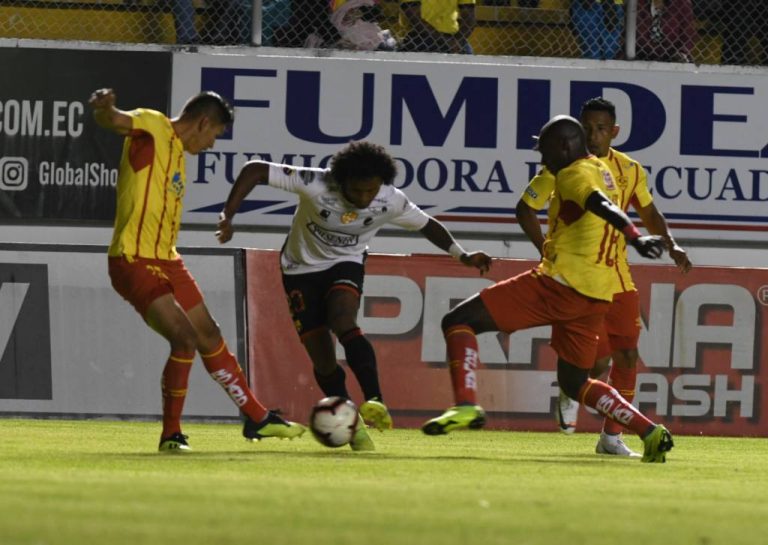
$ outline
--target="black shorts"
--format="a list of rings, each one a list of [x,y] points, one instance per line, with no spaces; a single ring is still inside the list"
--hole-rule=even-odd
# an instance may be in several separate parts
[[[336,288],[350,289],[356,291],[359,297],[363,291],[364,265],[353,262],[342,262],[324,271],[302,274],[283,274],[282,279],[290,310],[296,329],[300,336],[310,331],[323,327],[327,327],[327,317],[326,298],[331,289]]]

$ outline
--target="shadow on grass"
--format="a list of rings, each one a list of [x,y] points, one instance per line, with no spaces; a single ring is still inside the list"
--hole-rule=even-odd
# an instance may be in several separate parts
[[[250,462],[257,458],[278,456],[299,460],[315,459],[319,461],[336,460],[350,461],[355,459],[369,461],[419,462],[424,461],[447,462],[485,462],[494,464],[507,463],[511,464],[526,463],[577,465],[591,465],[622,462],[639,463],[637,459],[605,457],[593,454],[578,453],[570,454],[546,454],[497,457],[489,456],[476,456],[463,454],[451,455],[429,455],[409,456],[378,451],[370,452],[355,452],[344,448],[337,450],[326,449],[310,452],[294,452],[278,450],[242,451],[198,451],[182,454],[161,454],[154,452],[87,454],[93,458],[132,461],[168,461],[168,463],[178,463],[183,460],[196,461],[213,461],[217,460]]]

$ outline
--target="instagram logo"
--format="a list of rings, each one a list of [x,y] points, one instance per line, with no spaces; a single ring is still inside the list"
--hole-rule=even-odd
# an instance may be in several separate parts
[[[0,189],[5,190],[20,191],[26,189],[28,181],[28,160],[23,157],[5,157],[0,159]]]

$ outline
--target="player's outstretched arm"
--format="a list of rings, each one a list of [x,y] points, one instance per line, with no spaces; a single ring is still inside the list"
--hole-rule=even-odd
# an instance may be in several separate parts
[[[669,254],[681,272],[685,274],[692,268],[692,264],[685,250],[676,243],[670,231],[665,218],[662,213],[658,210],[652,201],[649,205],[636,209],[643,224],[650,234],[663,236]]]
[[[516,217],[519,224],[524,232],[528,237],[542,256],[543,254],[543,247],[545,239],[540,223],[535,210],[520,198],[516,206]]]
[[[110,130],[118,134],[127,135],[132,128],[133,124],[132,117],[115,107],[116,96],[113,90],[108,88],[104,88],[94,91],[89,99],[89,104],[92,109],[94,118],[97,124],[103,128]]]
[[[442,223],[431,217],[427,224],[421,229],[421,233],[431,242],[436,246],[452,255],[455,258],[465,265],[475,267],[483,274],[489,270],[492,262],[492,258],[483,252],[466,252],[455,240],[451,234]]]
[[[223,210],[220,214],[215,235],[221,244],[227,242],[232,238],[234,231],[232,223],[232,219],[239,209],[244,199],[253,189],[257,185],[263,185],[268,182],[269,170],[269,165],[261,161],[250,161],[245,164],[238,175],[231,189]]]
[[[656,235],[642,236],[638,229],[634,226],[628,216],[606,196],[601,191],[594,191],[587,199],[585,205],[586,209],[600,217],[618,230],[623,232],[627,239],[628,243],[632,245],[643,258],[656,259],[663,255],[664,245],[664,238]]]

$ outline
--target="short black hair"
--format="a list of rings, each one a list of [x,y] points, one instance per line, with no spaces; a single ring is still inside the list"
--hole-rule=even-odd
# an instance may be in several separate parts
[[[352,141],[333,156],[331,160],[331,175],[335,181],[342,185],[351,180],[379,177],[384,185],[391,185],[397,173],[397,168],[393,158],[383,146],[366,141]]]
[[[602,97],[596,97],[589,99],[582,104],[581,113],[582,116],[586,111],[607,112],[610,116],[614,125],[616,121],[616,109],[614,104],[610,101]]]
[[[230,104],[222,97],[219,94],[212,91],[204,91],[194,96],[187,101],[182,110],[182,116],[188,116],[193,118],[204,115],[214,121],[224,125],[230,125],[234,120],[234,111]]]

